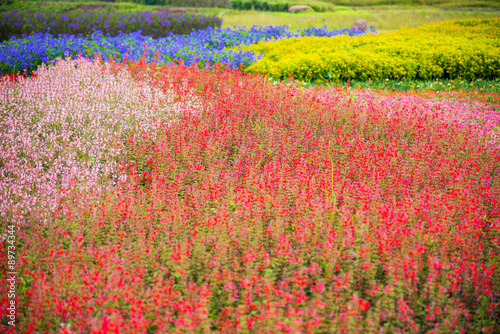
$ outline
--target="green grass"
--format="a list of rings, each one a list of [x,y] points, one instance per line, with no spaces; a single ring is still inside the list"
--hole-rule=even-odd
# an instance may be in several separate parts
[[[451,7],[455,8],[462,7],[499,7],[500,5],[499,1],[495,0],[328,0],[337,5],[356,7],[362,7],[385,6],[389,5],[408,6],[422,6],[445,7]]]
[[[0,5],[0,13],[13,11],[20,12],[29,10],[37,12],[53,12],[76,11],[108,10],[110,9],[116,11],[124,12],[145,11],[152,11],[156,9],[156,6],[148,6],[130,2],[114,2],[86,1],[79,2],[75,1],[68,1],[64,2],[52,1],[43,2],[33,1],[14,1],[13,3],[9,4],[2,2]]]
[[[474,81],[458,80],[444,80],[439,80],[385,80],[359,81],[355,80],[346,82],[337,80],[318,82],[302,82],[298,80],[284,80],[286,82],[301,86],[305,88],[350,89],[354,90],[367,89],[389,94],[407,94],[418,95],[424,97],[464,99],[488,103],[500,108],[500,79],[492,80],[483,80],[479,79]],[[275,83],[280,82],[272,79],[268,79]]]
[[[360,81],[356,80],[350,81],[334,80],[330,81],[328,80],[313,82],[303,82],[295,80],[296,83],[306,87],[315,87],[319,86],[330,87],[350,87],[354,89],[367,89],[382,90],[405,91],[434,91],[439,92],[456,90],[471,91],[476,91],[482,93],[500,93],[500,78],[493,80],[478,79],[473,81],[467,80],[449,80],[445,79],[427,80],[411,80],[407,79],[399,80],[388,79],[384,80],[376,80]]]
[[[372,80],[363,82],[354,81],[349,84],[352,88],[357,88],[358,84],[363,88],[367,88],[380,89],[380,88],[399,91],[419,90],[422,91],[430,90],[437,91],[449,91],[453,90],[476,91],[487,93],[500,93],[500,83],[499,79],[493,80],[486,80],[478,79],[473,81],[461,80],[435,79],[437,80],[386,80],[381,82]]]

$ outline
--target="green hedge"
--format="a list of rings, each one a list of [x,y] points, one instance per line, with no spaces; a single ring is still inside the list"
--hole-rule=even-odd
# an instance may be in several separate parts
[[[177,7],[213,7],[226,8],[230,8],[230,1],[228,0],[155,0],[158,1],[163,1],[163,4],[168,6]]]
[[[500,1],[496,0],[322,0],[322,1],[341,6],[353,6],[357,7],[368,6],[402,5],[415,6],[433,6],[447,8],[476,7],[485,7],[500,8]]]
[[[324,1],[308,0],[300,1],[302,0],[230,0],[231,8],[242,10],[249,10],[272,11],[287,11],[291,6],[298,5],[306,5],[311,7],[314,11],[319,12],[335,11],[335,7],[332,3]]]

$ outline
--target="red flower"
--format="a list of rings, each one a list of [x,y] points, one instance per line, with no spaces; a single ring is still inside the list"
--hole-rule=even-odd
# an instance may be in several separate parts
[[[361,299],[359,299],[358,302],[359,309],[362,311],[367,311],[370,306],[370,303],[368,301]]]

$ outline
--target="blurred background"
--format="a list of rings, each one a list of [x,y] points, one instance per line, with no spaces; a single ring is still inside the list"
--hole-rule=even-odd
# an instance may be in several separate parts
[[[500,1],[492,0],[474,0],[470,1],[460,0],[130,0],[126,1],[122,0],[89,1],[85,0],[45,1],[36,0],[29,1],[0,0],[0,13],[34,11],[38,13],[67,12],[90,12],[99,11],[132,12],[141,11],[183,13],[196,13],[216,16],[221,19],[223,27],[264,25],[288,25],[292,29],[301,29],[327,26],[331,28],[351,27],[354,21],[358,19],[365,19],[369,26],[374,26],[378,32],[389,32],[400,28],[404,26],[413,27],[449,19],[466,18],[491,17],[500,16]],[[298,7],[302,7],[300,11],[290,12]]]

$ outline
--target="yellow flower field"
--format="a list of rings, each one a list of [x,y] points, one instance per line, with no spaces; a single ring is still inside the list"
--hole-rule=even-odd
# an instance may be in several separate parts
[[[341,36],[332,38],[324,37],[312,37],[294,38],[260,43],[242,47],[243,49],[263,54],[261,60],[249,66],[246,71],[266,74],[277,79],[292,77],[300,80],[313,81],[326,78],[332,79],[417,78],[425,79],[440,78],[463,78],[470,79],[500,77],[500,18],[444,21],[415,28],[404,28],[394,32],[376,35],[372,34],[358,37]]]

